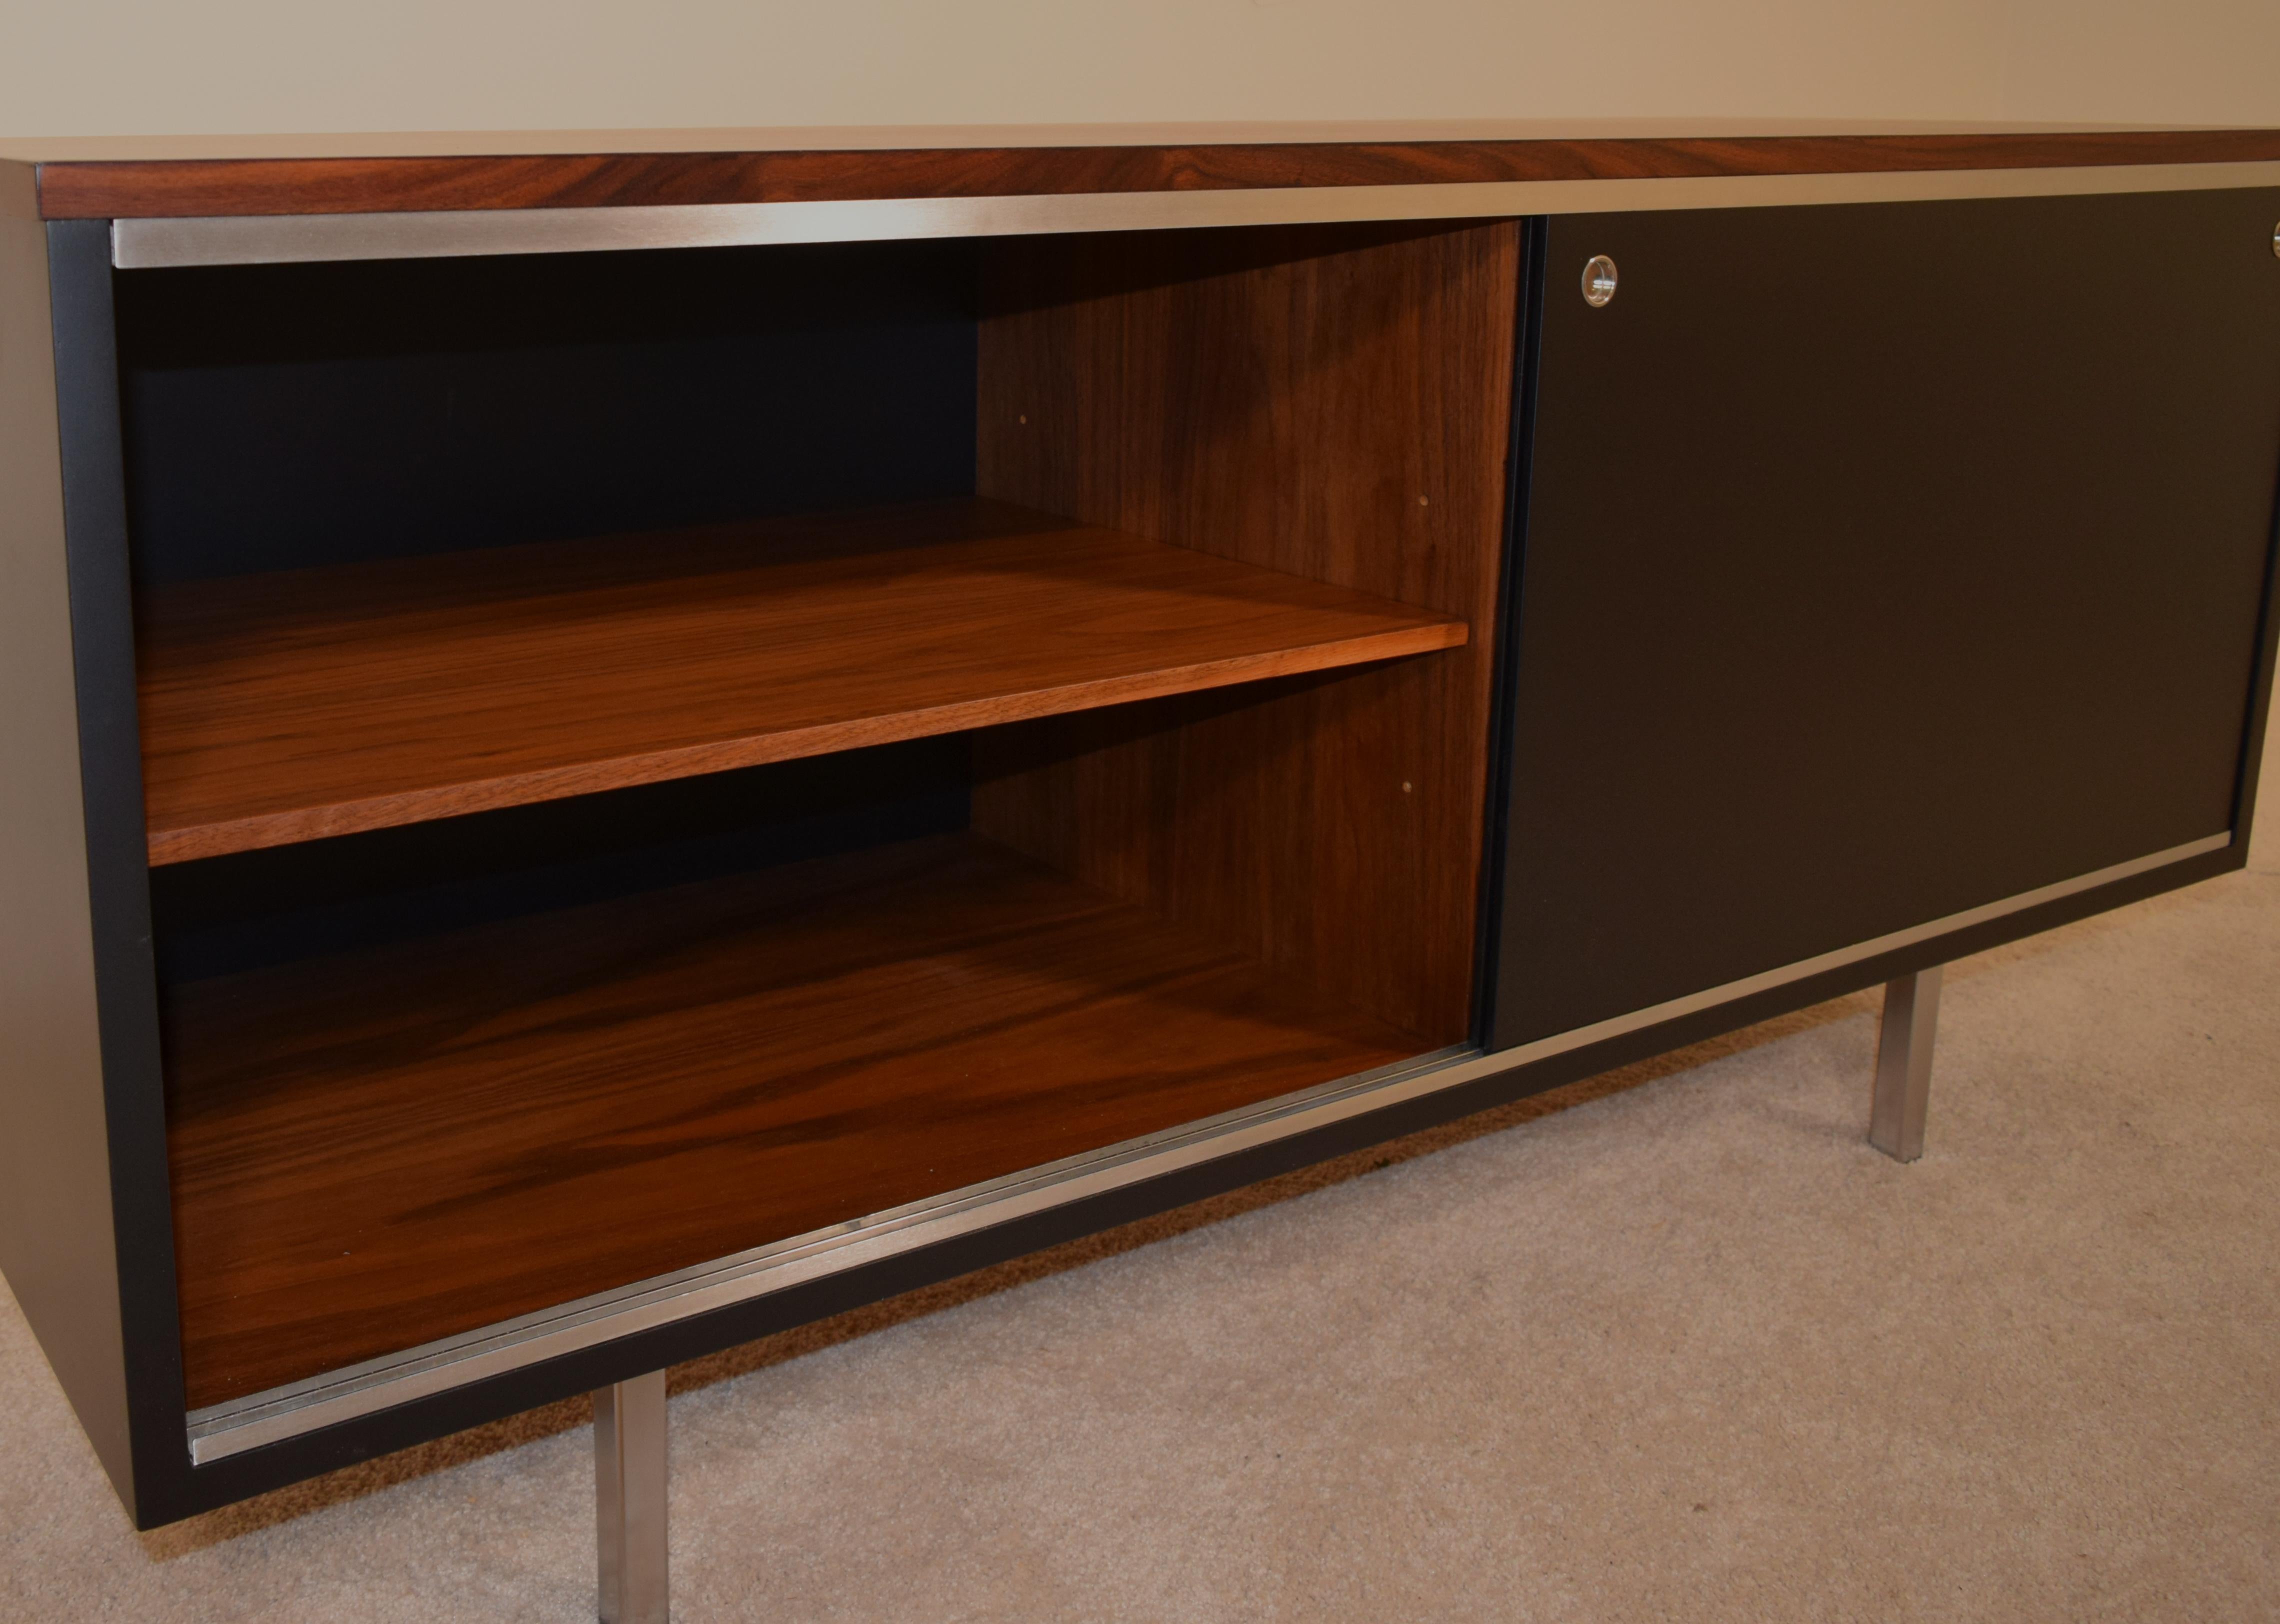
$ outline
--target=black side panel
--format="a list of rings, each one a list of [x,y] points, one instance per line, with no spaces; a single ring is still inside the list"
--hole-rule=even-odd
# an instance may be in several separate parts
[[[124,1347],[112,1218],[111,1176],[73,674],[73,650],[46,230],[34,214],[28,172],[1,166],[0,245],[0,1266],[106,1471],[130,1505],[134,1495]]]
[[[2280,444],[2280,191],[2238,191],[1568,218],[1551,224],[1533,468],[1518,615],[1510,812],[1494,1041],[1503,1047],[1594,1022],[2230,828],[2256,682]],[[1592,254],[1617,261],[1620,291],[1605,309],[1589,308],[1577,283]]]
[[[108,221],[71,221],[47,227],[84,857],[109,1163],[110,1226],[116,1250],[116,1286],[132,1446],[133,1483],[118,1483],[139,1520],[162,1520],[187,1487],[188,1464],[182,1437],[183,1403],[141,779]]]

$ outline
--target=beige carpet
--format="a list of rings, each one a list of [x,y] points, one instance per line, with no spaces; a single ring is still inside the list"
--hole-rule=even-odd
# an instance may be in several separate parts
[[[1950,973],[1927,1158],[1903,1169],[1863,1143],[1874,1005],[1853,998],[1401,1146],[679,1373],[672,1411],[676,1618],[725,1620],[2247,1620],[2280,1613],[2280,879],[2266,868],[1964,963]],[[0,1300],[0,1619],[575,1620],[591,1617],[591,1473],[582,1405],[563,1406],[150,1535],[130,1532],[14,1309]]]

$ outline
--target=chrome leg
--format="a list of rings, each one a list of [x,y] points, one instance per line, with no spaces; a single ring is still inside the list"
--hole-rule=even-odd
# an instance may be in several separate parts
[[[1892,980],[1887,984],[1881,1028],[1869,1137],[1871,1145],[1902,1162],[1911,1162],[1922,1155],[1930,1075],[1936,1037],[1943,966],[1937,966]]]
[[[659,1370],[594,1392],[600,1620],[604,1624],[666,1624],[668,1617],[666,1397],[665,1372]]]

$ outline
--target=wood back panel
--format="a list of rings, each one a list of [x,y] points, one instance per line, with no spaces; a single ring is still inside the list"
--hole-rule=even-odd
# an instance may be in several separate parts
[[[1509,222],[1452,228],[1375,226],[1077,237],[1005,245],[988,264],[981,351],[979,485],[982,493],[1462,617],[1475,628],[1467,647],[1324,680],[1295,678],[1227,704],[1207,698],[1004,730],[976,740],[974,827],[1106,889],[1225,937],[1344,1002],[1438,1043],[1467,1035],[1521,259],[1519,227]]]
[[[1319,142],[706,152],[65,161],[39,166],[39,205],[48,219],[241,215],[611,206],[1210,189],[2254,161],[2280,158],[2280,131],[2214,129],[1379,142]]]

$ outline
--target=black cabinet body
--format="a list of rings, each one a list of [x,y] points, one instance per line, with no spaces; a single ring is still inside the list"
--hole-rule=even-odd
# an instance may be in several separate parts
[[[352,552],[754,513],[772,468],[809,501],[913,499],[974,485],[980,350],[956,297],[970,244],[894,250],[902,273],[850,279],[840,248],[817,248],[786,309],[741,310],[759,255],[720,261],[703,309],[740,312],[728,343],[682,345],[677,308],[633,355],[594,371],[579,296],[617,257],[443,272],[410,261],[179,275],[166,299],[115,271],[110,223],[0,213],[0,1264],[137,1524],[147,1528],[1358,1150],[1860,985],[2238,866],[2273,662],[2273,510],[2280,471],[2280,189],[1529,219],[1506,641],[1490,805],[1460,802],[1490,830],[1475,1032],[1498,1056],[1453,1045],[1324,1102],[1035,1207],[1011,1201],[969,1226],[522,1362],[467,1363],[374,1407],[196,1458],[183,1375],[159,994],[163,970],[269,951],[272,912],[307,946],[310,891],[357,901],[386,843],[153,877],[143,800],[128,536],[153,581],[275,566],[312,507],[341,512],[331,542]],[[420,358],[421,322],[389,340],[389,294],[466,277],[506,298],[543,281],[573,320],[534,383],[497,367],[477,310],[448,363]],[[244,327],[382,312],[381,343],[226,366],[232,286]],[[1421,434],[1417,458],[1344,520],[1357,550],[1387,544],[1389,517],[1424,506],[1448,448]],[[969,785],[960,743],[952,770],[913,772],[904,812],[963,827]],[[857,426],[805,422],[741,389],[759,355]],[[281,443],[292,489],[216,462],[238,441]],[[353,410],[350,434],[302,418],[293,391],[315,381]],[[1614,301],[1588,307],[1578,278],[1600,252],[1621,268]],[[689,384],[671,414],[645,416],[628,378]],[[597,422],[638,451],[607,465],[572,429]],[[1501,367],[1514,291],[1499,281],[1487,354]],[[1349,327],[1298,310],[1290,324],[1335,350]],[[1202,441],[1212,416],[1172,398],[1166,419]],[[1496,446],[1483,436],[1466,476],[1493,490]],[[390,892],[341,928],[391,928]],[[759,435],[774,448],[766,466],[720,449]],[[2199,854],[2117,878],[2107,871],[2185,848]],[[1973,923],[1956,916],[2026,896],[2032,904]],[[839,353],[817,331],[878,327]],[[695,838],[657,860],[696,862],[712,848]],[[405,873],[434,862],[402,831]],[[273,911],[246,876],[279,879]],[[1313,444],[1303,414],[1274,431]],[[2032,892],[2103,875],[2059,900]],[[1354,840],[1357,869],[1387,854]]]
[[[2214,192],[1569,217],[1547,223],[1512,652],[1508,803],[1490,1039],[1503,1049],[1609,1020],[2245,827],[2280,455],[2280,262],[2270,250],[2280,193]],[[1617,295],[1594,309],[1578,285],[1587,260],[1604,253],[1619,267]]]

